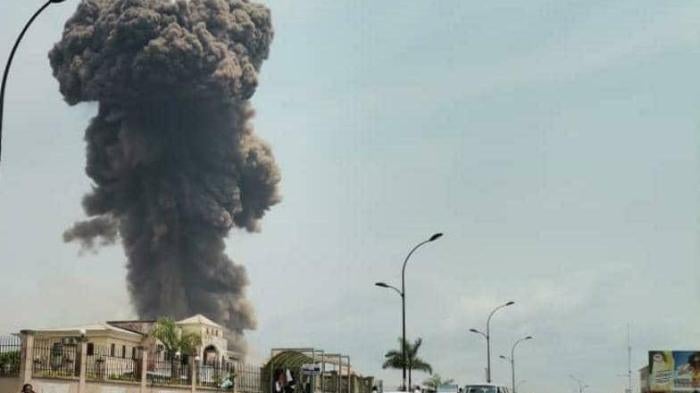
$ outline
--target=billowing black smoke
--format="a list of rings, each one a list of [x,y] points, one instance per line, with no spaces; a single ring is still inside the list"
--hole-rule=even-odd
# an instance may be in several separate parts
[[[64,232],[63,237],[65,242],[79,241],[85,250],[94,251],[97,246],[102,246],[114,244],[116,242],[118,234],[118,226],[116,221],[109,215],[104,215],[88,221],[77,222],[69,229]],[[96,240],[99,240],[99,244],[96,244]]]
[[[253,311],[243,294],[248,281],[244,268],[233,263],[224,253],[224,239],[234,225],[255,232],[264,213],[279,200],[277,187],[281,177],[269,147],[253,133],[250,123],[253,112],[248,101],[256,90],[259,69],[268,52],[273,35],[269,11],[265,7],[242,0],[83,0],[67,23],[62,38],[48,55],[66,101],[71,105],[88,101],[99,101],[99,112],[86,130],[87,171],[95,186],[82,202],[90,221],[78,223],[64,234],[66,241],[77,240],[91,248],[99,237],[102,245],[115,238],[117,227],[128,258],[128,281],[130,293],[139,317],[152,318],[167,315],[178,318],[199,312],[225,324],[242,347],[242,331],[256,327]]]

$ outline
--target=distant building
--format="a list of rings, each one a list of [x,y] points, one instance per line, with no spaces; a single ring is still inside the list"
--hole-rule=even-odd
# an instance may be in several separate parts
[[[194,333],[200,336],[202,340],[202,344],[197,355],[202,360],[203,364],[212,364],[240,359],[240,354],[228,351],[228,342],[224,336],[224,327],[212,321],[201,314],[196,315],[176,322],[176,325],[182,329],[183,333]],[[151,332],[156,321],[110,321],[105,324],[138,333],[145,338]],[[156,343],[144,341],[143,346],[151,350]],[[155,350],[159,349],[156,345]]]
[[[202,344],[199,355],[202,360],[203,364],[213,364],[221,361],[234,360],[238,360],[241,356],[228,350],[228,342],[224,337],[224,327],[208,319],[199,313],[198,315],[176,322],[184,331],[199,334],[202,339]]]
[[[165,361],[167,356],[161,343],[150,335],[157,321],[151,320],[134,320],[130,321],[114,321],[78,326],[30,330],[34,340],[34,363],[39,367],[59,367],[65,370],[79,367],[80,356],[77,343],[82,335],[87,342],[87,360],[108,359],[109,364],[104,365],[106,374],[116,370],[121,374],[134,372],[133,360],[139,358],[141,348],[147,353],[148,369],[152,370],[156,367],[156,363]],[[220,365],[239,360],[239,354],[228,351],[228,342],[224,336],[224,328],[200,314],[175,322],[183,333],[195,333],[201,335],[202,343],[196,355],[200,360],[202,365]],[[187,358],[189,354],[182,354],[183,358]]]

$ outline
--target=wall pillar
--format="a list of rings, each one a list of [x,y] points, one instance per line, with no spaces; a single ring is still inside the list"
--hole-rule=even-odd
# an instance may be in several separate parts
[[[192,393],[196,393],[197,377],[197,360],[198,356],[190,356],[189,359],[190,364],[191,384],[191,391]]]
[[[20,378],[23,384],[31,383],[32,379],[33,369],[33,360],[34,338],[34,333],[31,331],[21,331],[21,355],[20,374]]]
[[[81,336],[80,345],[80,365],[79,382],[78,393],[86,393],[86,383],[87,361],[87,339]]]
[[[147,371],[148,373],[147,365],[148,351],[144,347],[140,347],[141,355],[141,374],[140,389],[140,393],[147,393]]]

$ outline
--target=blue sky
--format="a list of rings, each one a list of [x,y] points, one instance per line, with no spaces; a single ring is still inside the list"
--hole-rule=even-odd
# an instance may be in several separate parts
[[[588,382],[591,393],[623,390],[626,367],[626,323],[632,324],[634,369],[643,365],[647,348],[694,348],[700,330],[698,276],[698,126],[700,122],[700,6],[690,1],[428,1],[301,1],[268,1],[277,33],[254,100],[257,132],[271,144],[282,171],[283,202],[268,213],[258,234],[233,231],[227,242],[229,255],[247,266],[252,281],[248,291],[258,313],[259,329],[248,335],[254,358],[264,359],[270,347],[308,345],[350,354],[357,368],[395,386],[401,372],[380,370],[384,354],[400,333],[399,297],[372,286],[374,281],[400,282],[400,265],[408,249],[434,232],[443,230],[445,237],[417,252],[408,269],[408,334],[424,338],[423,356],[441,374],[465,383],[484,378],[484,341],[467,330],[472,327],[482,328],[490,308],[512,298],[517,304],[493,318],[494,355],[507,353],[513,340],[531,333],[536,339],[518,348],[518,379],[526,379],[522,393],[574,391],[571,373]],[[7,93],[0,186],[0,269],[0,284],[6,300],[0,303],[0,331],[133,317],[125,287],[124,255],[119,246],[79,257],[77,247],[61,243],[61,232],[82,214],[79,200],[91,185],[84,171],[83,131],[97,107],[89,103],[70,108],[62,102],[46,56],[77,2],[69,0],[48,10],[30,31],[16,59]],[[7,53],[23,22],[40,4],[33,1],[5,0],[0,3],[0,53]],[[505,383],[510,380],[508,365],[494,356],[494,378]]]

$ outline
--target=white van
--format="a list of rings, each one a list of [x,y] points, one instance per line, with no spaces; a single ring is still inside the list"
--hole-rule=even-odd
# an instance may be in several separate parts
[[[465,385],[464,389],[464,393],[511,393],[509,389],[503,385],[499,385],[486,383],[476,384]]]
[[[459,391],[459,385],[455,384],[443,384],[437,388],[437,392],[435,393],[458,393]]]

